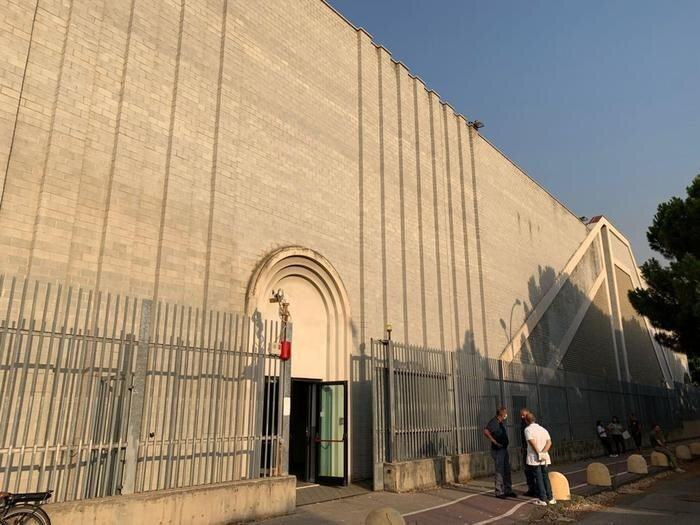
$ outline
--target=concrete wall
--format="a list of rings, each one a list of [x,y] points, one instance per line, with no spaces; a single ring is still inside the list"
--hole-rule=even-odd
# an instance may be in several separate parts
[[[114,3],[40,1],[35,17],[33,2],[11,1],[3,14],[2,111],[0,122],[5,189],[0,210],[0,270],[229,310],[241,310],[250,273],[265,255],[279,246],[297,244],[319,251],[337,268],[350,294],[359,339],[381,335],[383,321],[390,321],[406,341],[446,347],[461,345],[465,331],[479,332],[485,352],[484,329],[503,347],[498,320],[509,312],[513,297],[527,297],[527,281],[541,265],[559,269],[583,237],[586,228],[478,134],[470,141],[467,123],[385,52],[320,1],[152,3],[144,0]]]
[[[47,505],[45,509],[55,525],[111,524],[126,523],[131,525],[178,524],[204,524],[208,525],[238,523],[289,514],[294,511],[296,503],[296,482],[294,476],[279,478],[272,478],[152,492]]]
[[[452,456],[384,464],[384,490],[392,492],[408,492],[416,490],[423,490],[451,482],[464,483],[472,479],[492,475],[494,471],[494,462],[489,452],[477,452]],[[598,439],[587,441],[567,441],[555,444],[552,453],[553,470],[557,470],[557,465],[598,457],[604,454],[604,450]],[[668,437],[671,442],[692,439],[700,436],[700,420],[683,421],[683,427],[670,432]],[[509,450],[512,470],[520,470],[522,466],[522,458],[517,447]]]

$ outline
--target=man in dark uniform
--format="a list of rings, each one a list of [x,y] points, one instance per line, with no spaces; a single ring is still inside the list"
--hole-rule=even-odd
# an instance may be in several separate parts
[[[509,441],[505,425],[503,424],[507,417],[507,411],[505,407],[501,407],[497,409],[495,417],[491,419],[482,432],[491,443],[491,454],[495,462],[495,495],[499,498],[516,497],[517,495],[513,492],[511,484],[511,475],[508,451],[507,449]]]
[[[528,425],[527,420],[528,409],[524,408],[520,410],[521,428],[521,448],[522,466],[525,476],[528,489],[524,496],[535,497],[539,494],[535,478],[535,474],[532,468],[529,467],[526,460],[527,456],[527,448],[528,444],[525,435],[525,430]]]

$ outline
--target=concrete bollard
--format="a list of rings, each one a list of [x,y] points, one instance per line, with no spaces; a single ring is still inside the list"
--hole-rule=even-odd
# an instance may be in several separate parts
[[[700,456],[700,442],[694,442],[689,445],[689,447],[690,451],[693,456]]]
[[[627,462],[627,468],[628,472],[636,474],[648,474],[648,467],[647,463],[645,459],[642,455],[637,454],[633,454],[628,457]]]
[[[677,458],[679,459],[686,460],[690,460],[692,459],[692,455],[691,451],[689,447],[685,445],[678,445],[676,448],[675,453]]]
[[[607,487],[612,486],[612,479],[608,467],[602,463],[595,462],[590,464],[589,464],[586,470],[587,474],[587,483],[590,485]]]
[[[567,478],[559,472],[551,471],[548,474],[554,499],[562,501],[567,501],[571,499],[570,486]]]
[[[655,451],[651,453],[650,461],[652,466],[664,467],[669,467],[668,459],[665,454]]]
[[[383,507],[372,510],[365,519],[365,525],[405,525],[405,521],[398,511],[389,507]]]

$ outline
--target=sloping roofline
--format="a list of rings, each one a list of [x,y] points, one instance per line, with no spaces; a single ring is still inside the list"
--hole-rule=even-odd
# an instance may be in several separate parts
[[[455,110],[453,106],[442,98],[436,91],[429,89],[423,79],[412,73],[410,69],[403,63],[394,59],[391,52],[385,47],[377,43],[372,35],[362,27],[356,26],[347,18],[329,3],[329,0],[320,0],[324,5],[339,17],[349,26],[356,31],[365,33],[376,48],[381,49],[387,52],[393,62],[402,66],[406,69],[410,77],[419,80],[428,93],[434,93],[438,98],[440,103],[450,108],[457,117],[462,119],[466,125],[470,125],[468,119],[462,114]],[[520,166],[487,138],[476,130],[479,136],[500,154],[510,163],[523,175],[531,181],[578,221],[580,221],[579,216],[575,213],[565,204],[540,183],[532,177]]]

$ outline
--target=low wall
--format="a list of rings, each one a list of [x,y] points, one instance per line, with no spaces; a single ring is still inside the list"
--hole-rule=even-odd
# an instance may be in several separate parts
[[[392,492],[406,492],[427,489],[447,483],[464,483],[472,479],[493,474],[494,470],[494,462],[489,452],[477,452],[452,456],[417,460],[384,464],[384,490]],[[564,463],[602,455],[603,449],[598,441],[568,441],[558,444],[552,454],[554,462]],[[509,450],[512,471],[516,471],[522,469],[522,458],[519,448],[513,447]]]
[[[467,454],[384,464],[384,490],[395,492],[406,492],[427,489],[447,483],[464,483],[475,478],[492,475],[494,471],[494,463],[489,452],[476,452]],[[567,463],[602,456],[604,451],[599,439],[584,441],[566,441],[555,443],[551,454],[553,463]],[[683,427],[669,431],[669,442],[700,437],[700,420],[683,421]],[[519,447],[511,447],[509,451],[512,470],[516,471],[522,468],[522,458]]]
[[[231,524],[290,514],[296,509],[296,481],[294,476],[285,476],[194,487],[174,489],[45,505],[53,525],[124,524],[136,525],[179,524]]]
[[[700,420],[691,420],[689,421],[683,421],[681,428],[672,430],[669,434],[668,439],[670,441],[677,441],[687,439],[700,438]]]
[[[392,492],[406,492],[425,489],[441,485],[452,480],[447,479],[445,473],[445,462],[448,458],[440,457],[401,462],[389,463],[384,464],[383,478],[384,480],[384,490]]]

